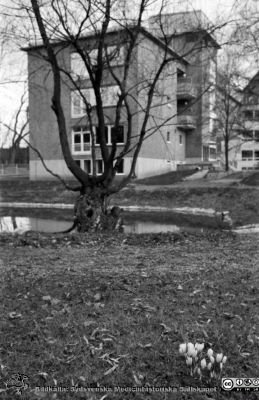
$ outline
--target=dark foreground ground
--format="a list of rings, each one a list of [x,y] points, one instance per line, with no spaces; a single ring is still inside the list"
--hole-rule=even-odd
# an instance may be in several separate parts
[[[228,377],[259,377],[258,288],[259,264],[258,235],[235,236],[226,232],[202,235],[177,235],[169,234],[130,236],[120,235],[115,237],[66,235],[59,236],[31,234],[21,236],[0,235],[1,253],[0,269],[1,285],[0,318],[1,324],[0,347],[1,381],[1,399],[86,399],[91,400],[158,399],[257,399],[257,393],[228,393],[220,391],[220,379],[207,380],[206,374],[201,380],[191,377],[184,359],[177,351],[181,342],[204,342],[206,351],[210,346],[218,353],[223,352],[228,358],[222,375]],[[14,372],[27,375],[30,388],[24,391],[22,396],[14,395],[14,389],[6,389],[6,384]],[[150,393],[130,392],[131,388],[154,387],[161,389],[150,389]],[[59,387],[60,392],[36,391],[36,387]],[[90,387],[110,387],[110,392],[94,391],[90,393]],[[190,392],[191,388],[212,388],[211,392]],[[174,393],[165,393],[167,387],[176,388]],[[117,392],[115,387],[124,388],[125,392]]]

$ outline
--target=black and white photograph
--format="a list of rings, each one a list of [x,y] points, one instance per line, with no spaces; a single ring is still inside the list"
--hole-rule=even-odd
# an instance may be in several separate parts
[[[259,0],[0,0],[0,400],[224,400],[259,399]]]

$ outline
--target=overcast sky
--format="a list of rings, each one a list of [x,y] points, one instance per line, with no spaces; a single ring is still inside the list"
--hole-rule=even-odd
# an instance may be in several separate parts
[[[12,53],[6,60],[4,70],[0,70],[0,120],[4,120],[5,122],[9,122],[12,116],[19,105],[19,101],[24,89],[24,84],[17,84],[5,85],[1,84],[2,80],[7,80],[11,74],[11,79],[15,80],[20,75],[16,72],[20,70],[26,71],[26,55],[22,53]],[[166,12],[181,11],[188,9],[200,9],[214,22],[219,17],[223,15],[226,18],[233,13],[232,7],[236,0],[179,0],[178,5],[172,5],[176,3],[175,1],[169,1]],[[0,0],[0,4],[6,4],[10,5],[11,0]],[[245,2],[247,0],[241,0]],[[1,63],[0,68],[1,69]]]

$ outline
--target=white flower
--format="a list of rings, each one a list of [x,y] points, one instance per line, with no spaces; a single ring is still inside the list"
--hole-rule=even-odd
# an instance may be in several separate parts
[[[201,367],[202,369],[206,368],[206,361],[204,357],[201,361]]]
[[[201,352],[204,348],[204,343],[200,344],[201,343],[196,343],[195,346],[195,350],[196,348],[197,352]]]
[[[208,364],[207,366],[208,370],[211,370],[212,366],[212,363],[211,362],[209,363]]]
[[[187,346],[187,355],[191,357],[195,357],[197,354],[195,349],[193,343],[188,343]]]
[[[187,356],[186,359],[186,364],[189,366],[193,365],[192,364],[192,358]]]
[[[181,354],[186,353],[187,349],[187,344],[186,343],[182,343],[181,345],[180,343],[179,350],[179,351]]]
[[[210,349],[208,349],[207,353],[209,357],[213,355],[213,351],[210,347]]]
[[[225,362],[226,364],[227,358],[225,355],[222,360],[223,365]]]
[[[214,364],[215,360],[216,359],[212,356],[209,357],[211,363]]]
[[[223,354],[222,353],[218,353],[216,356],[216,360],[219,364],[221,362],[223,358]]]

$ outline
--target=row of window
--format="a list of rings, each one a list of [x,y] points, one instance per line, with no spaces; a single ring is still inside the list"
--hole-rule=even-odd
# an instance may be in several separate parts
[[[75,159],[76,163],[85,171],[89,174],[91,175],[93,172],[93,161],[88,159]],[[101,175],[102,174],[104,170],[104,166],[103,161],[102,159],[97,159],[96,162],[96,173],[97,175]],[[121,175],[124,174],[124,159],[122,159],[117,171],[117,175]]]
[[[251,95],[246,95],[244,100],[245,104],[247,104],[254,105],[259,104],[259,96],[255,94],[249,94]]]
[[[91,145],[92,143],[91,136],[88,126],[80,126],[78,127],[74,127],[72,131],[72,153],[89,153],[90,155],[91,149]],[[105,127],[105,137],[107,145],[112,145],[112,135],[116,134],[116,141],[117,145],[123,145],[125,141],[124,136],[124,125],[119,125],[115,133],[115,127],[107,124]],[[95,142],[98,147],[100,143],[98,136],[98,127],[93,127],[95,138]]]
[[[259,162],[259,152],[258,150],[252,151],[254,150],[242,150],[242,159],[243,161],[247,161],[258,160]]]
[[[108,62],[112,66],[118,66],[123,65],[125,56],[124,55],[124,47],[113,46],[109,46],[103,50],[103,55],[102,59],[104,68],[108,66]],[[75,78],[88,79],[89,75],[86,67],[84,62],[81,57],[77,52],[71,53],[71,72]],[[88,53],[90,58],[91,65],[93,66],[97,65],[97,60],[98,50],[94,49]]]
[[[245,130],[247,131],[243,131],[242,134],[244,140],[250,140],[259,141],[259,130]]]
[[[244,119],[252,121],[252,120],[257,121],[259,121],[259,110],[245,110],[243,113],[243,115]]]
[[[81,89],[82,94],[78,91],[72,91],[71,96],[71,114],[72,118],[77,118],[86,115],[86,106],[85,101],[92,107],[96,105],[96,100],[94,90],[92,87],[87,89]],[[107,107],[116,106],[118,99],[118,95],[120,94],[120,90],[118,85],[111,86],[101,87],[101,95],[102,99],[103,107]]]

